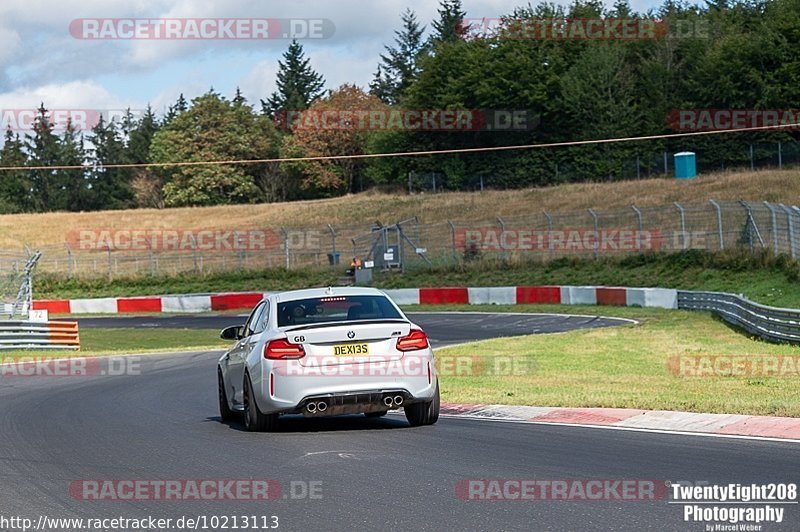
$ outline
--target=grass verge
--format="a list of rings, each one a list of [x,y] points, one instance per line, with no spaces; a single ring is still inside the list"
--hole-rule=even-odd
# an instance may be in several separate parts
[[[494,357],[521,357],[529,371],[525,375],[499,376],[443,376],[440,381],[443,401],[461,403],[488,403],[545,406],[626,408],[800,417],[800,404],[797,400],[798,372],[782,377],[689,377],[675,375],[667,369],[670,357],[683,356],[779,355],[800,357],[800,347],[771,344],[751,339],[730,329],[727,325],[706,313],[627,308],[568,307],[523,305],[502,307],[492,306],[447,307],[451,310],[535,312],[559,311],[568,313],[613,315],[641,320],[639,325],[489,340],[438,350],[439,355],[485,357],[488,363]]]

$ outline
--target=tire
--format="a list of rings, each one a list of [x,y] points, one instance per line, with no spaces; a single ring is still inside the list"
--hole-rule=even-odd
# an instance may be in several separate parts
[[[219,411],[222,421],[231,421],[237,418],[237,413],[230,409],[227,398],[227,396],[221,371],[218,368],[218,391]]]
[[[261,412],[256,403],[254,398],[249,374],[245,374],[243,386],[243,396],[245,409],[244,412],[244,424],[247,431],[256,432],[272,431],[276,429],[278,420],[278,414],[272,414],[266,415]]]
[[[406,417],[411,426],[433,425],[438,421],[440,408],[440,400],[438,380],[434,398],[430,401],[408,405],[404,408]]]
[[[384,411],[370,412],[365,413],[366,418],[379,418],[385,416],[388,412],[388,410]]]

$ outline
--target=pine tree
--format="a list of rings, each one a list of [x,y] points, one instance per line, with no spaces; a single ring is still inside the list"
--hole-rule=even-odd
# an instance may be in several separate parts
[[[149,153],[150,145],[153,137],[158,130],[160,126],[156,117],[150,105],[148,105],[143,115],[137,122],[129,134],[126,149],[125,162],[138,164],[150,162]]]
[[[51,166],[60,163],[59,139],[53,132],[54,126],[49,117],[49,112],[42,103],[37,110],[37,114],[33,122],[33,133],[26,142],[26,149],[29,154],[31,166]],[[32,169],[29,174],[31,193],[32,208],[38,212],[53,210],[58,207],[55,203],[57,192],[57,173],[53,170]]]
[[[381,55],[381,62],[378,67],[375,77],[370,85],[370,93],[378,97],[385,102],[391,104],[397,104],[407,89],[414,81],[419,71],[418,60],[427,51],[427,46],[423,38],[425,27],[420,27],[414,12],[408,9],[401,15],[402,29],[395,32],[395,46],[385,46],[386,53]]]
[[[462,39],[466,36],[468,29],[465,25],[464,20],[466,13],[463,9],[461,0],[441,0],[438,12],[440,18],[432,23],[434,31],[432,38],[433,43],[442,42],[453,42]]]
[[[9,213],[25,211],[30,208],[29,197],[29,187],[26,170],[12,170],[0,173],[0,213]],[[10,126],[5,133],[3,146],[0,150],[0,165],[7,167],[18,167],[25,166],[27,159],[24,149],[24,144],[20,139],[19,134],[14,134]]]
[[[267,101],[261,100],[262,111],[272,118],[280,110],[301,111],[307,109],[312,102],[322,95],[325,81],[323,77],[311,68],[310,59],[306,58],[302,46],[294,39],[283,56],[284,60],[279,62],[279,70],[277,76],[277,91],[270,96]]]
[[[82,169],[63,169],[57,171],[56,190],[53,196],[53,209],[75,211],[88,210],[92,208],[89,192],[89,183],[86,170]],[[86,158],[86,152],[83,135],[78,131],[70,119],[58,143],[58,156],[60,165],[73,166],[84,165]]]
[[[188,110],[188,103],[183,94],[181,92],[175,104],[169,107],[165,115],[164,120],[165,125],[172,122],[177,116],[184,112]]]
[[[92,130],[92,147],[90,160],[93,164],[91,183],[92,209],[118,209],[128,207],[132,204],[132,192],[130,186],[130,169],[122,168],[107,168],[106,165],[126,162],[126,147],[120,135],[119,129],[116,123],[112,121],[107,123],[101,118]],[[133,129],[130,134],[132,139],[137,129]]]

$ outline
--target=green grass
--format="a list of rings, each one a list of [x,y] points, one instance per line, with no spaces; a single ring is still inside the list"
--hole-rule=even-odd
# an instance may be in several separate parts
[[[81,350],[77,352],[69,350],[54,350],[50,351],[34,350],[24,350],[3,352],[0,356],[4,358],[36,357],[99,356],[127,354],[157,353],[175,351],[214,349],[223,349],[229,347],[230,343],[219,338],[219,329],[172,329],[150,328],[85,328],[80,330]]]
[[[649,254],[624,257],[593,259],[557,259],[550,262],[516,262],[484,261],[457,266],[418,269],[402,274],[376,274],[374,286],[385,288],[440,286],[504,286],[558,284],[623,286],[648,286],[741,293],[757,301],[775,306],[800,307],[800,264],[783,256],[773,257],[768,254],[754,255],[745,251],[735,251],[715,254],[697,251],[671,254]],[[334,285],[343,271],[305,269],[289,271],[274,269],[207,275],[185,275],[111,280],[91,279],[66,279],[44,275],[37,276],[33,284],[36,299],[90,297],[108,297],[227,291],[268,291]]]
[[[668,370],[668,359],[677,356],[773,355],[800,356],[800,347],[765,343],[740,334],[706,313],[611,307],[571,307],[522,305],[501,307],[495,306],[459,307],[464,310],[547,312],[554,311],[594,315],[599,314],[633,318],[640,321],[639,325],[490,340],[438,350],[439,357],[473,356],[477,353],[486,358],[489,366],[493,357],[520,358],[521,367],[531,369],[523,375],[485,376],[443,376],[440,380],[443,401],[462,403],[489,403],[546,406],[627,408],[800,417],[800,404],[797,400],[799,377],[695,377],[679,376]]]

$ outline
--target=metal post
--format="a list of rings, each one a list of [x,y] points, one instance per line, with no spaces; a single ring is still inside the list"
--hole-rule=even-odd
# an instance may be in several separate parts
[[[664,163],[664,175],[668,175],[668,155],[666,151],[665,151],[663,155]]]
[[[779,169],[782,169],[782,145],[780,141],[778,141],[778,165]]]
[[[588,211],[592,217],[593,221],[594,229],[595,242],[594,243],[594,258],[597,259],[598,257],[598,240],[599,236],[598,219],[596,214],[593,209],[588,209]]]
[[[480,191],[483,192],[484,190],[484,179],[482,175],[480,177]]]
[[[790,249],[791,258],[793,259],[796,258],[796,248],[794,234],[794,229],[792,221],[792,210],[787,207],[782,203],[778,205],[785,211],[787,216],[788,234]]]
[[[327,224],[327,226],[331,234],[332,242],[332,255],[334,258],[337,252],[336,249],[336,233],[334,229],[331,224]],[[332,263],[330,268],[334,268],[337,266],[333,264],[333,258],[330,262]]]
[[[688,237],[686,231],[685,218],[685,214],[684,209],[678,202],[674,202],[675,207],[678,209],[679,213],[681,230],[682,240],[682,249],[684,250],[688,249]]]
[[[451,239],[453,258],[455,263],[458,264],[458,258],[456,240],[456,231],[455,226],[451,220],[447,220],[448,225],[450,229],[451,235]],[[465,250],[466,248],[466,240],[465,242]]]
[[[409,171],[408,174],[408,190],[410,196],[412,193],[412,175],[413,171]]]
[[[285,269],[288,270],[290,269],[290,260],[289,239],[289,235],[287,229],[281,226],[280,230],[283,236],[284,244],[285,265]]]
[[[637,215],[638,221],[638,232],[636,238],[636,245],[637,251],[642,252],[641,247],[641,235],[643,232],[643,220],[641,211],[635,205],[631,205],[631,207]]]
[[[67,252],[68,266],[68,276],[70,279],[73,277],[74,271],[74,267],[71,249],[68,243],[66,241],[64,244]]]
[[[546,218],[548,230],[547,231],[548,253],[548,258],[552,258],[553,253],[553,249],[552,230],[553,230],[552,223],[552,218],[547,212],[543,210],[543,213]]]
[[[196,240],[193,234],[189,234],[189,237],[192,244],[192,256],[193,270],[196,274],[199,270],[198,267],[197,244]]]
[[[509,256],[505,246],[505,222],[499,215],[496,219],[499,224],[501,229],[500,240],[500,246],[503,251],[504,260]]]
[[[754,170],[754,158],[753,149],[753,145],[752,142],[749,146],[750,162],[750,167],[751,171]]]
[[[108,269],[107,273],[109,281],[113,278],[113,271],[111,251],[111,247],[110,243],[107,247],[107,269]]]
[[[246,251],[245,246],[241,245],[240,240],[239,231],[234,229],[234,246],[238,249],[237,256],[238,260],[239,258],[238,269],[240,272],[244,270],[244,266],[246,261]]]
[[[771,216],[772,231],[773,249],[775,255],[777,256],[779,253],[779,249],[777,229],[777,217],[776,212],[772,205],[767,202],[768,201],[763,201],[764,206],[770,210]]]
[[[434,172],[432,175],[432,179],[433,193],[436,193],[436,175]]]
[[[724,241],[722,219],[721,208],[717,202],[713,200],[708,200],[715,208],[717,213],[718,229],[720,247],[720,251],[724,249]]]
[[[640,179],[640,157],[638,154],[636,157],[636,173],[637,179]]]

